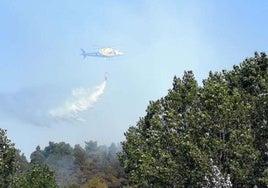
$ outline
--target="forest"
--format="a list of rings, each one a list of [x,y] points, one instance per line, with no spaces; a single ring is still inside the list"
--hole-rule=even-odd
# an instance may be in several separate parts
[[[30,156],[30,161],[28,162],[25,156],[17,149],[14,146],[6,136],[6,131],[1,128],[1,142],[5,144],[3,146],[2,144],[0,165],[2,170],[0,174],[0,187],[24,187],[35,188],[45,187],[50,188],[54,187],[75,188],[80,187],[84,188],[89,187],[120,187],[128,183],[123,169],[120,165],[117,156],[117,154],[121,149],[120,145],[112,143],[109,147],[104,145],[100,145],[95,141],[91,141],[85,142],[84,148],[77,144],[73,148],[70,144],[63,142],[56,143],[50,142],[43,150],[38,145],[35,150]]]
[[[73,147],[64,142],[57,143],[51,142],[42,150],[39,146],[32,152],[29,163],[25,157],[6,136],[6,130],[0,129],[0,187],[63,187],[67,188],[86,187],[167,187],[202,187],[206,188],[219,187],[268,187],[268,181],[268,59],[266,54],[256,52],[253,57],[247,58],[238,65],[234,65],[232,70],[223,70],[219,72],[209,72],[208,78],[203,80],[203,84],[199,86],[192,71],[185,71],[183,78],[173,77],[173,87],[168,91],[167,95],[155,101],[150,101],[145,116],[140,118],[136,125],[130,126],[125,133],[125,140],[120,144],[112,144],[108,147],[100,145],[95,141],[86,141],[84,146],[77,145]]]

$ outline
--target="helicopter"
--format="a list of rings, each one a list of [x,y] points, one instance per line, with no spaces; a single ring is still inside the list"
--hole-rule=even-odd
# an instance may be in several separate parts
[[[86,57],[96,57],[109,58],[121,56],[123,55],[123,52],[120,51],[116,49],[109,47],[105,47],[107,48],[100,48],[98,51],[94,52],[87,52],[83,49],[81,49],[82,53],[81,54],[85,60]]]

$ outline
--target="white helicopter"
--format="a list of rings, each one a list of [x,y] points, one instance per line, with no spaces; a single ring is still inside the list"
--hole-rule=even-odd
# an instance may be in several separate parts
[[[123,55],[123,52],[120,51],[116,49],[114,49],[110,47],[105,47],[107,48],[102,48],[100,49],[96,52],[87,52],[83,49],[81,49],[82,53],[81,54],[85,59],[87,56],[92,57],[100,57],[109,58],[121,56]]]

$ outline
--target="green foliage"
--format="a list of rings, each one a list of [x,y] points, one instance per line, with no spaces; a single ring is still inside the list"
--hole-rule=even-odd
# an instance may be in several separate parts
[[[119,147],[112,143],[110,147],[98,146],[96,142],[90,141],[85,143],[85,148],[83,148],[79,145],[75,145],[74,150],[74,163],[76,166],[76,173],[78,180],[78,184],[86,186],[93,185],[97,182],[95,181],[101,179],[101,182],[104,182],[102,186],[106,185],[110,187],[119,187],[127,183],[123,169],[120,164],[117,158],[116,152],[119,151]]]
[[[45,161],[45,157],[43,153],[40,148],[40,146],[37,146],[35,151],[32,153],[30,157],[31,161],[32,164],[36,164],[43,165]]]
[[[7,187],[12,186],[15,173],[18,167],[18,164],[16,160],[16,150],[13,143],[7,138],[6,134],[6,130],[4,130],[0,128],[0,187]]]
[[[96,157],[98,150],[98,145],[96,141],[87,141],[89,142],[85,142],[85,150],[88,156],[92,158]]]
[[[73,148],[68,144],[64,142],[57,143],[51,142],[48,143],[50,144],[43,149],[45,150],[41,150],[40,146],[37,146],[36,150],[32,153],[30,157],[31,159],[31,164],[48,165],[51,170],[55,173],[55,177],[59,186],[63,186],[68,184],[74,181],[76,181],[75,175],[73,173],[72,169],[74,168],[73,159]]]
[[[185,72],[182,79],[175,77],[173,83],[173,87],[164,98],[150,103],[146,111],[146,116],[140,119],[136,126],[131,126],[125,134],[127,140],[122,143],[123,150],[119,156],[121,162],[132,184],[137,187],[205,187],[215,185],[223,187],[252,187],[256,185],[260,187],[267,187],[268,145],[268,103],[268,57],[263,53],[256,53],[255,57],[246,59],[240,66],[234,66],[234,70],[210,73],[208,79],[203,81],[203,86],[199,87],[191,71]]]
[[[263,171],[262,175],[263,176],[259,179],[261,183],[267,186],[268,186],[268,168],[267,168]]]
[[[6,130],[0,129],[0,187],[6,188],[10,187],[15,188],[45,188],[64,187],[68,188],[83,187],[119,187],[127,184],[127,181],[122,167],[121,167],[116,154],[121,148],[117,145],[112,143],[110,147],[102,146],[98,146],[97,142],[91,141],[85,143],[85,148],[83,148],[79,145],[77,145],[73,148],[68,144],[63,142],[57,143],[49,142],[49,145],[42,150],[38,145],[30,157],[31,161],[29,164],[24,154],[20,154],[20,151],[15,148],[13,143],[6,137]]]
[[[75,145],[74,150],[74,164],[78,165],[81,168],[86,165],[87,166],[86,164],[88,159],[88,157],[85,150],[79,145]]]
[[[21,188],[56,188],[58,187],[55,180],[53,172],[50,170],[49,169],[46,165],[42,167],[39,165],[33,165],[28,171],[24,173],[19,175],[17,179],[14,187]]]
[[[44,156],[55,155],[59,156],[63,156],[72,154],[73,150],[71,146],[69,146],[71,145],[64,142],[57,143],[51,142],[49,142],[49,146],[45,147],[44,152]]]
[[[9,187],[14,188],[53,188],[58,187],[54,178],[53,172],[49,170],[48,166],[40,167],[39,165],[35,165],[31,167],[23,154],[21,156],[19,150],[15,149],[14,144],[7,138],[6,134],[6,130],[0,129],[0,187],[7,188]]]
[[[63,142],[58,143],[50,142],[48,146],[43,150],[38,146],[31,156],[31,163],[34,164],[48,165],[51,170],[55,173],[55,177],[57,184],[61,187],[71,187],[88,186],[92,179],[97,177],[102,179],[105,184],[110,187],[119,187],[123,185],[127,184],[127,180],[125,179],[125,175],[122,167],[121,167],[116,154],[120,149],[119,145],[113,144],[109,147],[103,146],[99,146],[96,141],[89,141],[85,143],[85,147],[81,147],[80,145],[75,145],[73,149],[70,145]]]
[[[20,154],[20,150],[17,149],[16,152],[16,160],[18,163],[18,171],[20,172],[24,172],[29,169],[30,166],[24,154]]]

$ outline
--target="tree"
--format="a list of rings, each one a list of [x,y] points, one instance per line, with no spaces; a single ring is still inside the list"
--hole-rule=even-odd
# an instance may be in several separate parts
[[[76,171],[77,179],[78,177],[78,182],[79,184],[83,184],[88,180],[91,173],[89,170],[91,165],[91,162],[87,155],[86,151],[79,145],[75,145],[74,150],[73,156],[74,158],[73,162],[76,167],[77,167]]]
[[[140,119],[136,127],[132,127],[125,133],[126,141],[122,143],[123,150],[119,156],[122,163],[129,178],[132,183],[139,187],[172,187],[178,185],[188,187],[192,185],[201,186],[203,179],[208,167],[208,163],[209,159],[198,146],[196,140],[199,136],[191,134],[196,133],[200,130],[199,124],[195,123],[197,120],[194,115],[198,113],[197,105],[199,88],[192,72],[185,72],[184,79],[174,78],[173,87],[165,98],[160,99],[155,102],[151,102],[146,111],[147,113],[145,117]]]
[[[79,145],[75,145],[74,150],[74,164],[78,165],[79,166],[81,170],[88,167],[88,158],[85,150]]]
[[[45,161],[45,157],[42,151],[41,150],[40,146],[39,145],[35,148],[37,149],[30,155],[31,162],[32,164],[36,164],[43,165]]]
[[[31,155],[31,165],[35,164],[39,164],[41,166],[47,165],[54,173],[57,184],[61,187],[78,187],[86,184],[90,181],[95,177],[101,178],[110,187],[118,187],[127,184],[126,182],[124,171],[120,165],[116,155],[116,151],[119,151],[119,147],[112,143],[110,147],[104,146],[98,146],[97,142],[93,141],[88,141],[90,142],[85,142],[85,147],[83,148],[79,145],[75,145],[73,149],[69,144],[62,142],[59,143],[49,142],[49,145],[42,150],[38,145],[36,149]]]
[[[16,149],[16,160],[18,163],[18,171],[20,172],[24,172],[29,169],[30,165],[27,160],[24,154],[22,154],[24,153],[20,154],[20,150]]]
[[[89,142],[85,142],[85,150],[88,156],[91,158],[97,157],[96,154],[97,156],[98,150],[98,145],[97,141],[87,141]]]
[[[132,184],[138,187],[201,187],[212,186],[214,181],[218,180],[228,187],[232,184],[235,187],[252,187],[256,185],[262,187],[267,186],[268,146],[268,116],[267,96],[268,90],[268,57],[263,53],[256,53],[254,58],[248,58],[239,66],[234,66],[234,70],[210,73],[208,79],[204,80],[202,88],[198,86],[191,71],[185,72],[182,79],[174,77],[173,86],[166,96],[154,102],[150,102],[145,115],[135,126],[130,127],[125,134],[127,140],[122,143],[123,151],[118,155]],[[230,180],[231,184],[224,182]]]
[[[16,170],[17,170],[18,166],[18,164],[16,160],[16,150],[13,143],[12,143],[10,139],[7,138],[6,134],[6,130],[0,128],[0,187],[8,187],[12,185]]]
[[[49,142],[49,146],[45,147],[43,151],[40,151],[36,154],[40,153],[39,158],[41,157],[42,160],[42,153],[45,158],[44,163],[44,164],[48,165],[51,170],[55,173],[55,177],[58,185],[60,186],[64,186],[72,182],[76,181],[76,178],[74,173],[73,172],[74,165],[73,164],[73,149],[70,145],[70,144],[63,142],[56,143],[52,142]],[[37,148],[36,153],[38,150]]]
[[[57,186],[55,178],[53,172],[49,170],[49,167],[45,165],[46,166],[41,166],[37,164],[35,164],[26,172],[19,175],[17,179],[14,187],[17,188],[55,188],[59,187]]]
[[[55,143],[53,142],[49,142],[49,146],[45,147],[44,150],[44,154],[46,157],[52,154],[56,156],[62,157],[60,156],[68,155],[72,154],[73,150],[71,146],[69,146],[71,145],[64,142]]]
[[[20,151],[15,148],[13,143],[7,138],[6,134],[6,130],[0,129],[0,187],[6,188],[10,187],[19,188],[53,188],[57,187],[56,181],[55,181],[53,172],[51,172],[47,166],[41,167],[37,165],[30,167],[24,155],[20,155]]]
[[[251,104],[247,101],[243,99],[242,93],[238,90],[229,88],[223,74],[219,73],[214,74],[211,72],[208,79],[204,81],[204,86],[201,91],[200,100],[202,106],[201,110],[207,117],[206,121],[203,122],[209,135],[208,140],[209,155],[220,169],[223,174],[231,174],[231,179],[234,186],[242,187],[245,185],[249,186],[253,182],[254,170],[253,170],[259,156],[259,152],[254,147],[254,139],[251,133],[251,123],[249,118],[248,118],[251,112]]]
[[[112,160],[117,159],[117,153],[118,153],[120,149],[119,150],[119,146],[118,146],[114,143],[113,143],[109,146],[107,156],[107,160],[111,161]]]

